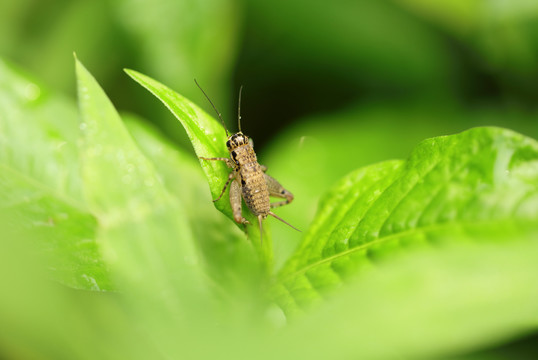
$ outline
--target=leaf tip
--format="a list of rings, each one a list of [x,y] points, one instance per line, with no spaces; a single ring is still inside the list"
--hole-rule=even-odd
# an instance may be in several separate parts
[[[75,50],[74,52],[73,50],[73,55],[75,63],[75,69],[77,73],[80,71],[80,67],[84,67],[78,57]]]
[[[75,71],[77,79],[81,79],[80,78],[83,74],[87,72],[87,70],[82,63],[78,58],[75,52],[73,52],[73,54],[75,62]]]
[[[123,69],[126,74],[133,79],[133,80],[138,81],[137,79],[141,77],[139,76],[143,75],[137,71],[127,68],[125,68]]]

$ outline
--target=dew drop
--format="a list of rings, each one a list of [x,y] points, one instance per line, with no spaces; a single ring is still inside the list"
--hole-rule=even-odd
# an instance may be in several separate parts
[[[184,256],[184,260],[185,264],[192,266],[197,265],[198,261],[198,259],[194,256]]]
[[[282,328],[286,325],[287,321],[286,317],[284,313],[280,308],[275,305],[274,305],[267,309],[265,316],[268,321],[275,327],[278,328]]]
[[[59,150],[67,144],[67,142],[65,141],[61,141],[56,144],[56,149]]]
[[[30,84],[27,84],[24,90],[24,95],[26,99],[30,101],[34,101],[40,97],[41,93],[40,87],[33,83],[28,83]]]
[[[60,220],[65,220],[69,218],[69,215],[66,213],[59,213],[58,215],[57,213],[57,218],[62,219]]]

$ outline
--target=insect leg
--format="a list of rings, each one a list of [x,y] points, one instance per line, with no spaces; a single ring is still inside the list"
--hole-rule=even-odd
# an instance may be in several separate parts
[[[225,161],[227,166],[231,168],[233,167],[233,162],[228,158],[219,157],[209,158],[203,157],[199,157],[199,159],[210,161]]]
[[[263,244],[263,215],[258,215],[258,220],[260,236],[260,242],[262,246]]]
[[[264,171],[264,174],[267,170],[267,166],[263,165],[260,164],[260,167],[263,173]]]
[[[230,182],[234,177],[235,176],[234,172],[231,172],[228,176],[227,182],[225,184],[218,198],[214,200],[212,201],[214,202],[218,202],[216,201],[220,200],[224,193]]]
[[[292,202],[294,198],[293,194],[287,190],[275,179],[268,175],[264,173],[264,177],[268,188],[269,194],[271,196],[282,198],[284,198],[287,200],[277,202],[270,204],[271,209],[272,208],[281,206],[286,205]]]
[[[232,208],[234,219],[237,223],[246,224],[250,223],[246,219],[242,217],[241,209],[242,205],[241,191],[241,187],[238,181],[234,180],[231,184],[229,193],[230,197],[230,203]]]
[[[271,208],[282,206],[290,203],[294,198],[293,194],[287,190],[275,179],[268,175],[264,173],[264,177],[268,188],[269,194],[271,196],[282,198],[285,198],[286,200],[270,204]],[[270,210],[268,214],[291,227],[292,228],[300,232],[302,232],[275,214]]]
[[[233,164],[230,158],[217,157],[213,158],[199,157],[199,159],[210,161],[225,161],[227,166],[229,167],[233,167]],[[235,175],[235,173],[231,172],[228,177],[228,179],[221,192],[218,198],[214,200],[212,202],[216,202],[221,199],[228,185]]]

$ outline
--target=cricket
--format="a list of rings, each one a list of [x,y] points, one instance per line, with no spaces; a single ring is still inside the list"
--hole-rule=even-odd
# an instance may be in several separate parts
[[[238,132],[230,135],[220,113],[209,97],[195,79],[195,83],[207,99],[217,114],[225,130],[227,138],[226,146],[230,154],[230,158],[218,157],[198,157],[207,161],[224,161],[228,167],[232,169],[220,194],[213,202],[219,201],[230,185],[229,196],[235,222],[246,225],[250,223],[242,215],[242,198],[249,209],[257,218],[260,232],[260,240],[263,244],[263,220],[271,216],[300,232],[299,230],[272,212],[271,209],[291,203],[294,198],[293,194],[282,186],[277,180],[266,174],[267,167],[259,164],[250,138],[241,132],[241,101],[242,85],[239,90],[238,109]],[[270,196],[285,199],[281,201],[270,203]]]

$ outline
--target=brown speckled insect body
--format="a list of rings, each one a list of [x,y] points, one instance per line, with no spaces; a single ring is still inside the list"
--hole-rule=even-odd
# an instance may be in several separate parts
[[[243,198],[248,208],[258,219],[260,231],[260,237],[262,237],[262,222],[269,214],[298,231],[300,231],[273,213],[271,208],[289,204],[294,198],[292,193],[287,190],[276,180],[265,173],[267,169],[265,166],[259,164],[251,142],[249,138],[241,132],[240,121],[240,112],[241,88],[239,94],[238,119],[239,132],[229,136],[228,132],[220,114],[207,95],[195,80],[196,84],[204,94],[217,113],[225,129],[228,139],[226,143],[227,148],[230,154],[230,158],[212,158],[200,157],[200,159],[212,161],[225,161],[228,167],[233,169],[218,198],[212,201],[216,202],[221,199],[228,185],[230,185],[229,196],[235,222],[246,224],[250,223],[242,216],[241,210],[242,206],[241,198]],[[270,203],[270,196],[282,198],[286,200]]]

